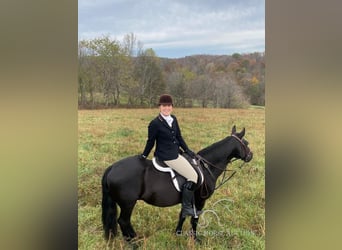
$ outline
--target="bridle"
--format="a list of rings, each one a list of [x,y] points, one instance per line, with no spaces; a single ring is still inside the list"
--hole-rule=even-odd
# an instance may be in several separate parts
[[[241,139],[237,136],[234,134],[231,135],[231,136],[240,142],[240,143],[245,154],[245,156],[240,158],[242,159],[242,160],[246,162],[246,160],[250,153],[250,151],[246,145],[244,144],[246,143],[243,143],[242,139]]]
[[[208,171],[209,175],[214,179],[215,179],[215,177],[208,166],[221,170],[223,173],[222,179],[219,185],[215,187],[214,191],[215,190],[219,188],[223,185],[228,181],[236,174],[237,170],[233,170],[226,168],[228,167],[223,168],[223,169],[216,166],[201,156],[197,154],[196,157],[198,157],[199,161],[203,163],[204,168]],[[247,163],[246,159],[250,153],[249,149],[243,142],[239,137],[234,134],[230,135],[239,141],[242,148],[244,152],[244,157],[241,158],[243,161],[239,167],[237,168],[240,169],[245,165],[246,161]],[[237,160],[239,160],[239,158],[234,158],[229,161],[227,165]],[[206,183],[204,182],[201,188],[201,194],[203,193],[204,185],[207,188]],[[229,171],[233,172],[227,177],[226,176],[226,172],[228,172]],[[207,198],[210,196],[209,195],[205,197],[200,196],[203,198]],[[209,193],[208,190],[207,191],[207,193]]]

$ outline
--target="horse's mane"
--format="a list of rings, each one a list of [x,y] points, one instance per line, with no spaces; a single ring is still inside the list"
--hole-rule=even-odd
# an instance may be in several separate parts
[[[232,137],[230,136],[227,137],[205,148],[202,149],[197,153],[202,156],[209,154],[207,153],[212,153],[214,150],[214,152],[219,148],[225,148],[221,146],[229,142]]]

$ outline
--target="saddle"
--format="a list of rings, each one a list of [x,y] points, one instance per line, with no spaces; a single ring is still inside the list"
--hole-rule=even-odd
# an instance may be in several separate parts
[[[163,161],[159,161],[156,157],[152,157],[152,161],[154,168],[161,172],[164,172],[169,173],[173,184],[177,191],[180,192],[182,191],[182,188],[181,188],[186,181],[186,178],[165,164]],[[197,185],[197,187],[203,184],[204,180],[204,175],[199,163],[194,159],[183,154],[183,155],[188,161],[192,166],[196,172],[198,176]]]

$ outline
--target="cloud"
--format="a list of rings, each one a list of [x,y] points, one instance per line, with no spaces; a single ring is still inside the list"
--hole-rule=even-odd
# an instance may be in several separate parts
[[[139,1],[131,0],[118,0],[114,1],[104,0],[97,1],[83,0],[79,0],[79,39],[90,39],[104,35],[109,35],[114,38],[121,40],[128,33],[133,32],[142,43],[147,47],[151,47],[158,52],[158,48],[168,49],[166,47],[182,49],[193,48],[198,48],[198,53],[201,53],[201,48],[217,46],[216,50],[222,49],[222,53],[227,50],[227,46],[231,51],[235,48],[238,52],[243,48],[251,48],[254,53],[253,47],[263,51],[265,43],[264,0],[237,1],[168,1],[162,0],[158,1],[144,0]]]

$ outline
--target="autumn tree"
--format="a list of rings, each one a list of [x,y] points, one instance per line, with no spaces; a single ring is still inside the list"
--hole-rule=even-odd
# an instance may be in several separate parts
[[[135,80],[139,83],[139,88],[140,104],[143,105],[146,100],[148,105],[151,108],[155,103],[157,98],[161,93],[165,92],[165,82],[163,78],[162,71],[159,65],[159,62],[153,49],[146,49],[148,50],[141,51],[136,60],[134,71],[135,76]]]
[[[183,107],[190,107],[197,105],[204,107],[243,108],[250,104],[265,105],[265,70],[264,53],[239,54],[215,56],[211,55],[198,55],[175,59],[165,58],[158,58],[153,49],[144,49],[142,44],[133,33],[128,33],[121,42],[107,36],[79,42],[79,75],[78,79],[79,105],[85,107],[93,107],[104,104],[109,107],[126,105],[131,106],[154,106],[160,94],[167,92],[173,95],[175,105]]]

